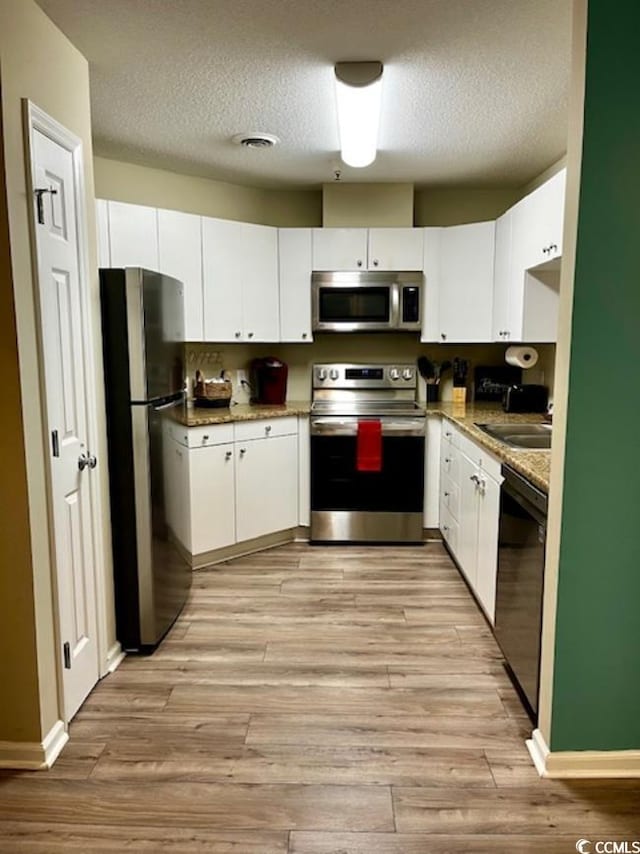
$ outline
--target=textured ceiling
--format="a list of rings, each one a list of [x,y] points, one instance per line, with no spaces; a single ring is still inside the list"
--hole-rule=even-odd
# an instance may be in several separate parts
[[[339,163],[333,71],[335,61],[378,59],[384,63],[383,101],[378,160],[363,171],[342,166],[344,181],[412,181],[418,185],[513,186],[524,184],[565,152],[570,44],[571,0],[38,0],[41,6],[90,61],[95,152],[100,155],[196,175],[266,187],[311,187],[332,179],[333,168]],[[231,136],[244,131],[265,131],[279,136],[282,144],[271,150],[249,150],[231,144]]]

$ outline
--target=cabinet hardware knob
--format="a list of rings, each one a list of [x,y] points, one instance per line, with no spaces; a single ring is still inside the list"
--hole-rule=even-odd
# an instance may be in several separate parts
[[[444,494],[444,496],[445,498],[450,496],[450,493],[445,491]]]
[[[373,265],[376,266],[380,265],[379,264],[378,258],[373,260]]]
[[[229,460],[232,456],[232,452],[231,451],[227,451],[225,454],[225,460]]]
[[[356,261],[358,267],[362,267],[362,260],[358,259],[357,262]]]
[[[558,250],[558,246],[555,244],[551,244],[549,248],[549,251],[556,251]]]
[[[305,332],[302,333],[302,338],[305,339],[307,338],[307,333]]]
[[[452,435],[452,433],[450,432],[445,432],[445,436],[448,438],[450,438]]]
[[[251,338],[255,335],[254,334],[253,332],[249,332],[248,335],[249,338]]]
[[[239,338],[241,337],[241,333],[240,331],[236,331],[235,334],[235,338]]]
[[[445,463],[450,463],[452,461],[451,458],[445,458]]]
[[[479,486],[480,484],[480,480],[478,476],[474,474],[475,475],[470,476],[470,480],[476,484],[476,486]]]
[[[239,453],[240,453],[241,457],[242,456],[246,454],[246,448],[242,448]]]
[[[203,443],[209,441],[209,435],[203,435],[202,439]]]
[[[272,426],[271,425],[267,425],[266,427],[265,425],[265,431],[267,434],[271,432],[272,428]]]
[[[441,333],[441,338],[442,340],[446,340],[447,336],[446,333]]]
[[[445,525],[443,525],[443,531],[449,531],[449,527]]]

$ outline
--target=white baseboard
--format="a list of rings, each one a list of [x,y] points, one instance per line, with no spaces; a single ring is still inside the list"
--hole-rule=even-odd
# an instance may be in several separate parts
[[[63,720],[58,720],[51,729],[42,742],[20,742],[0,741],[0,768],[20,770],[45,770],[51,767],[68,741],[68,735]]]
[[[114,672],[126,656],[126,653],[123,651],[119,642],[115,642],[108,652],[105,671],[102,675],[105,676]]]
[[[543,777],[555,779],[571,779],[640,778],[640,750],[590,751],[550,751],[540,730],[536,729],[526,744],[538,773]]]

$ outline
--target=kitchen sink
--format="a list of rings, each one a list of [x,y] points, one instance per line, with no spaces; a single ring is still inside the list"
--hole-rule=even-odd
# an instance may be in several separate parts
[[[551,446],[552,430],[551,424],[539,423],[476,423],[475,425],[488,435],[514,449],[529,450],[549,450]]]

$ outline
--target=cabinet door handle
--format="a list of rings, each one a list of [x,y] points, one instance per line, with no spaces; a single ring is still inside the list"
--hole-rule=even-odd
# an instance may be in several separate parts
[[[356,263],[358,267],[362,267],[363,263],[362,260],[358,259],[356,262]]]
[[[470,476],[470,480],[475,483],[476,487],[480,485],[480,480],[478,476],[479,475],[473,474],[475,475]]]
[[[272,425],[268,425],[266,426],[265,427],[265,433],[268,434],[270,433],[272,429]]]
[[[308,333],[304,332],[302,334],[302,339],[306,339],[307,338],[307,334]]]
[[[241,448],[239,454],[240,452],[240,456],[244,456],[246,453],[246,448]]]
[[[448,438],[450,438],[452,435],[452,433],[450,432],[445,432],[445,436]]]
[[[249,338],[251,338],[255,335],[254,334],[253,332],[249,332],[248,335]]]
[[[203,435],[202,440],[203,443],[205,443],[209,441],[209,435]]]
[[[551,244],[549,248],[550,253],[551,252],[554,252],[558,250],[558,246],[555,244]]]
[[[231,459],[232,455],[232,452],[231,451],[227,451],[225,454],[225,460],[227,460]]]
[[[379,263],[378,259],[373,259],[373,266],[377,266],[376,267],[380,264]]]
[[[448,492],[444,492],[444,497],[446,498],[450,496],[450,493]]]
[[[235,338],[239,338],[241,337],[241,333],[240,331],[236,331],[235,334]]]
[[[441,333],[441,338],[443,341],[446,340],[447,336],[446,333]]]
[[[445,525],[443,525],[443,531],[445,532],[449,531],[449,527]]]
[[[453,461],[452,460],[451,458],[445,458],[445,463],[447,463],[447,464]]]

